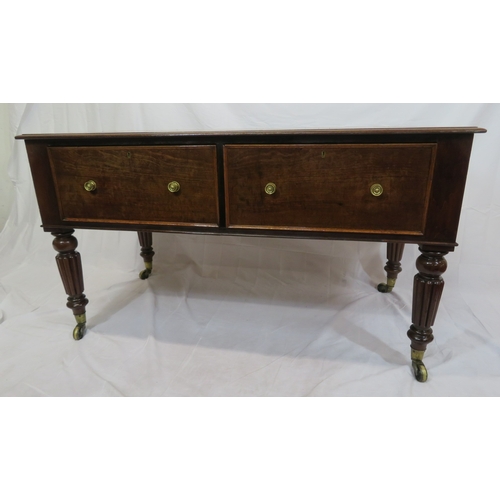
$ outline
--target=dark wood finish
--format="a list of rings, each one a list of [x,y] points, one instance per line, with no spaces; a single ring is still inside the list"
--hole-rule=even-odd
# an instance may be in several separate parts
[[[152,247],[152,233],[145,231],[139,231],[138,234],[139,241],[141,248],[141,252],[140,254],[143,259],[145,263],[150,263],[153,261],[153,257],[155,253]]]
[[[444,286],[444,282],[442,275],[446,270],[447,266],[447,262],[445,258],[446,252],[435,250],[431,247],[425,248],[420,247],[422,254],[417,258],[416,266],[419,273],[415,275],[414,280],[412,315],[412,324],[407,334],[411,340],[411,348],[417,351],[425,351],[427,346],[434,339],[432,327],[435,321],[436,316]]]
[[[252,132],[103,134],[61,134],[23,135],[16,138],[25,140],[44,230],[49,232],[66,228],[142,230],[213,234],[242,235],[263,235],[274,237],[330,239],[349,239],[363,241],[396,241],[423,244],[437,244],[451,251],[456,244],[456,235],[458,227],[458,216],[463,193],[473,134],[486,131],[476,127],[458,128],[381,129],[337,130],[260,131]],[[132,220],[115,220],[110,223],[109,218],[100,220],[66,221],[61,216],[57,199],[54,179],[48,156],[48,147],[166,146],[209,145],[216,147],[217,151],[219,195],[224,184],[222,149],[226,145],[301,144],[327,145],[344,144],[405,144],[410,143],[436,144],[437,148],[424,235],[390,234],[379,232],[314,231],[309,228],[305,231],[290,229],[227,228],[225,222],[225,199],[220,195],[218,203],[219,227],[178,223],[170,221],[148,221],[138,215]]]
[[[74,316],[84,315],[86,311],[86,306],[89,302],[84,293],[84,284],[82,266],[80,253],[75,251],[78,245],[77,239],[72,235],[73,230],[62,232],[52,233],[54,237],[53,244],[53,248],[59,253],[56,257],[57,266],[62,280],[65,291],[68,296],[67,303],[67,307],[72,309]]]
[[[130,223],[142,221],[151,223],[218,226],[218,203],[215,146],[149,147],[138,146],[130,147],[101,147],[49,147],[48,149],[61,219],[67,221],[98,221]],[[83,186],[87,180],[94,180],[98,188],[91,192],[86,191]],[[177,181],[181,187],[180,191],[173,193],[168,191],[168,183]]]
[[[392,291],[395,285],[398,275],[402,270],[401,265],[401,261],[404,250],[405,244],[396,242],[389,242],[387,245],[387,263],[384,269],[387,274],[387,283],[382,283],[377,286],[378,290],[383,293],[388,293]]]
[[[149,278],[152,271],[153,265],[152,265],[154,253],[152,246],[152,232],[146,231],[139,231],[138,234],[139,240],[141,247],[141,252],[140,254],[144,261],[145,265],[145,269],[139,274],[140,278],[144,280]]]
[[[404,251],[405,245],[406,244],[400,243],[389,242],[387,245],[387,263],[384,269],[386,271],[388,279],[397,279],[398,274],[402,271],[401,262]]]
[[[297,145],[275,146],[225,146],[226,209],[227,227],[249,228],[317,230],[343,232],[371,232],[393,234],[423,235],[436,145],[432,144],[360,145],[311,146]],[[373,184],[380,184],[384,190],[381,196],[373,196],[369,190]],[[270,181],[278,187],[273,195],[266,194],[264,188]]]
[[[167,232],[300,238],[341,239],[388,242],[387,267],[388,282],[381,291],[389,291],[401,269],[400,263],[405,243],[419,244],[422,254],[417,261],[418,273],[414,281],[412,324],[408,333],[411,342],[413,367],[418,381],[426,381],[427,373],[422,361],[424,351],[433,338],[432,330],[444,284],[441,276],[446,268],[445,254],[454,250],[474,134],[487,131],[476,127],[457,128],[379,129],[114,134],[50,134],[17,136],[25,141],[44,230],[53,233],[58,265],[68,297],[68,305],[77,317],[78,323],[73,335],[77,340],[83,335],[87,300],[83,292],[83,277],[76,239],[72,235],[74,228],[137,230],[146,268],[140,275],[143,280],[149,276],[152,266],[152,231]],[[381,184],[384,190],[380,197],[370,194],[371,184]],[[97,188],[89,193],[82,187],[87,180],[95,180]],[[275,183],[278,189],[272,196],[263,191],[267,183]],[[168,183],[178,181],[182,188],[176,193],[169,192]]]
[[[213,132],[209,131],[189,132],[155,132],[111,133],[63,134],[25,134],[16,136],[16,139],[39,141],[50,141],[54,139],[68,141],[88,139],[95,142],[108,143],[113,140],[133,140],[137,139],[145,140],[172,138],[176,140],[180,138],[187,139],[194,137],[198,140],[202,138],[213,137],[222,137],[226,139],[233,137],[263,137],[267,136],[276,137],[290,137],[311,136],[315,139],[319,136],[353,136],[418,135],[468,134],[485,133],[485,129],[477,127],[421,127],[417,128],[364,128],[342,129],[315,129],[244,131],[221,131]]]

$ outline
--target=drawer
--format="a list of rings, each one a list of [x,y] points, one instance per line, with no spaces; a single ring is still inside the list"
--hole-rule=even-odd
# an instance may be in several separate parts
[[[396,234],[423,234],[430,193],[436,148],[436,144],[390,144],[376,145],[228,145],[224,147],[226,211],[227,225],[234,228],[259,228],[343,232],[370,232]]]
[[[68,221],[85,221],[135,223],[140,222],[156,224],[218,226],[218,204],[216,158],[216,146],[124,146],[120,147],[49,147],[49,156],[54,179],[61,218]]]

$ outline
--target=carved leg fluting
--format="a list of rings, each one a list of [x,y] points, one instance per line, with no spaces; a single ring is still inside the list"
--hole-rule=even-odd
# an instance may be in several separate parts
[[[398,275],[401,271],[401,261],[405,245],[404,243],[389,242],[387,245],[387,263],[384,269],[387,273],[387,283],[380,283],[377,288],[379,292],[388,293],[392,291],[395,285]]]
[[[84,285],[81,258],[80,253],[75,251],[79,241],[72,235],[74,230],[53,233],[53,248],[59,253],[56,257],[56,261],[61,278],[66,292],[68,296],[67,305],[73,311],[77,324],[73,331],[73,336],[75,340],[79,340],[84,336],[86,329],[86,307],[88,300],[84,294]]]
[[[416,267],[419,272],[414,279],[412,314],[412,324],[408,332],[408,336],[411,341],[411,359],[415,376],[419,382],[425,382],[427,378],[427,371],[423,362],[423,358],[427,345],[434,340],[432,326],[435,320],[444,285],[444,281],[441,275],[446,271],[447,263],[445,258],[446,252],[420,248],[422,255],[417,258]]]
[[[140,254],[143,258],[145,265],[145,269],[138,276],[143,280],[147,279],[150,275],[152,271],[152,265],[153,257],[155,253],[152,247],[152,232],[138,232],[139,241],[141,248],[141,252]]]

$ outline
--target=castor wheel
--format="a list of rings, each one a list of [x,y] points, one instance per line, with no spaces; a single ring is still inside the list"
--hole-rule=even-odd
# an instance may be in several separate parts
[[[417,350],[411,348],[411,356],[412,366],[416,380],[420,382],[426,382],[428,377],[428,373],[426,368],[423,362],[423,359],[425,351]]]
[[[151,273],[151,270],[147,269],[145,269],[139,273],[139,276],[141,280],[145,280],[148,279]]]
[[[75,315],[75,319],[77,323],[73,331],[73,336],[74,340],[81,340],[85,334],[86,332],[86,314],[84,313],[82,314]]]
[[[426,368],[423,362],[418,360],[412,360],[412,365],[415,377],[417,381],[422,382],[426,382],[428,377],[428,373]]]
[[[141,280],[145,280],[148,279],[152,272],[152,262],[145,262],[145,269],[139,273],[139,276]]]
[[[386,283],[380,283],[377,288],[378,291],[382,293],[388,293],[392,292],[396,282],[396,278],[388,278]]]
[[[391,293],[394,287],[389,285],[385,283],[380,283],[377,288],[378,291],[382,293]]]
[[[73,331],[73,336],[74,340],[78,340],[77,341],[82,339],[86,332],[86,324],[84,323],[79,323],[81,324],[77,324]]]

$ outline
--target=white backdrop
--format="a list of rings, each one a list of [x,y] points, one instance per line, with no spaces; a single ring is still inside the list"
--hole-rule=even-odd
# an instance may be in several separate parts
[[[435,340],[428,348],[425,359],[430,378],[424,385],[415,381],[411,371],[408,332],[416,247],[407,246],[397,287],[391,295],[379,294],[374,287],[384,279],[385,245],[374,243],[154,234],[154,272],[148,281],[140,281],[137,274],[143,267],[135,232],[76,231],[84,266],[85,292],[90,301],[87,309],[88,333],[80,343],[71,339],[74,321],[55,265],[51,234],[43,233],[23,141],[16,141],[8,171],[15,184],[15,198],[10,216],[0,238],[0,396],[397,396],[500,395],[500,304],[498,255],[500,250],[500,183],[498,166],[500,158],[500,104],[393,104],[33,104],[11,106],[11,120],[18,125],[17,133],[172,131],[372,127],[479,126],[489,131],[475,138],[456,252],[449,255],[445,290],[434,329]]]

